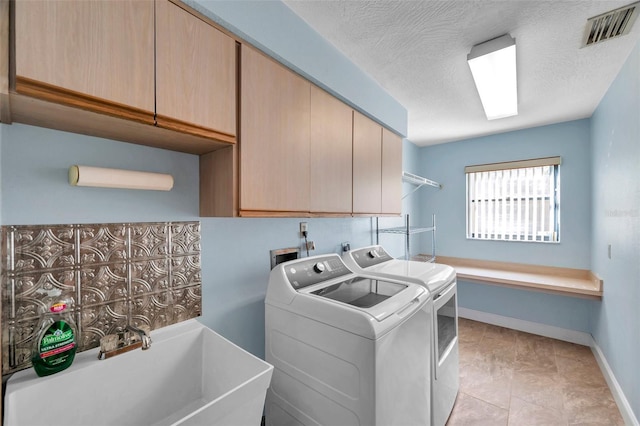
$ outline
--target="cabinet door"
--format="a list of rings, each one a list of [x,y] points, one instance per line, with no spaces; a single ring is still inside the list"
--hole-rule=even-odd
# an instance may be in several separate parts
[[[240,209],[242,215],[248,215],[252,211],[289,212],[309,212],[309,151],[310,129],[310,83],[281,65],[244,44],[241,50],[240,180]]]
[[[310,206],[311,212],[320,213],[351,213],[352,209],[352,109],[320,88],[311,85],[311,134],[310,157]]]
[[[354,111],[353,132],[353,213],[376,214],[381,213],[381,183],[382,177],[381,173],[382,157],[381,139],[382,127],[360,113]]]
[[[158,126],[230,142],[235,142],[236,126],[236,45],[233,39],[199,18],[167,0],[157,0],[156,5],[156,40],[157,118]]]
[[[63,1],[30,0],[15,2],[15,42],[16,92],[51,101],[153,124],[154,102],[154,5],[152,0],[121,0]]]
[[[11,120],[9,112],[9,58],[9,33],[9,1],[0,1],[0,122],[11,123]]]
[[[402,206],[402,138],[387,129],[383,128],[382,133],[382,186],[381,191],[382,203],[381,212],[388,214],[401,214]]]

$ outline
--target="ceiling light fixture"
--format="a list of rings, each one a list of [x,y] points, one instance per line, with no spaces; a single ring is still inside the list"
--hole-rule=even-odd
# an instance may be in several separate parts
[[[518,114],[517,101],[516,52],[515,39],[507,34],[483,43],[473,46],[467,58],[487,119],[491,120],[513,116]]]

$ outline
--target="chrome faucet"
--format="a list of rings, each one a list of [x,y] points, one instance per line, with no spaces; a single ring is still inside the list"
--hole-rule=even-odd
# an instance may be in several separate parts
[[[100,350],[98,355],[98,359],[105,359],[139,348],[145,350],[150,348],[152,341],[150,335],[150,327],[146,325],[138,327],[127,325],[123,331],[113,334],[108,334],[100,339]]]
[[[150,348],[152,341],[150,336],[150,332],[148,331],[148,327],[142,327],[138,328],[131,325],[127,325],[125,330],[137,334],[142,342],[142,351]]]

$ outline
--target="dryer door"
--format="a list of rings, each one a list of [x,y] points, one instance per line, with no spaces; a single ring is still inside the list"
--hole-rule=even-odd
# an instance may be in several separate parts
[[[433,351],[434,361],[432,395],[433,404],[432,411],[434,426],[440,426],[445,424],[454,404],[459,387],[459,365],[457,310],[457,285],[455,281],[434,300],[434,346]]]
[[[434,306],[436,325],[436,349],[435,353],[437,362],[437,365],[441,365],[444,361],[451,349],[457,342],[457,305],[456,294],[457,285],[451,285],[434,299]]]

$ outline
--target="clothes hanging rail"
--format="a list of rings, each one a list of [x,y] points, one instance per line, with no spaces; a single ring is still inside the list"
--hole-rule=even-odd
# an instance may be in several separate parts
[[[435,181],[404,171],[402,173],[402,181],[408,183],[412,184],[416,186],[412,191],[402,197],[402,200],[412,194],[423,186],[426,185],[435,187],[441,189],[442,185]]]

